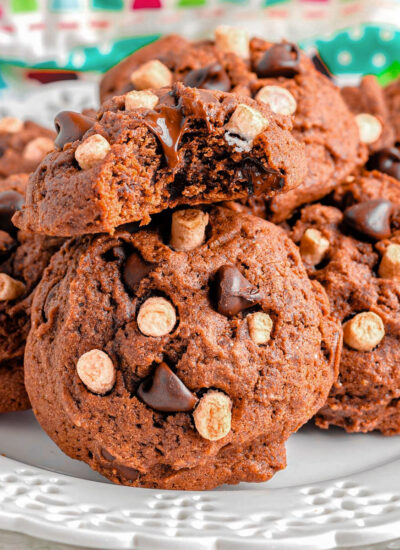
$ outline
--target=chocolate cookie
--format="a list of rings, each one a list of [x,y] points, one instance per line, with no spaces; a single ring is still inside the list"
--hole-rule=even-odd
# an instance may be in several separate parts
[[[177,35],[166,36],[139,50],[108,71],[104,76],[100,84],[100,98],[101,102],[114,96],[124,94],[132,90],[137,90],[166,87],[177,81],[183,82],[186,86],[227,92],[241,88],[243,84],[255,77],[249,70],[248,59],[248,36],[243,30],[226,27],[219,27],[216,32],[216,40],[191,42]]]
[[[370,154],[379,151],[384,148],[388,148],[394,145],[395,139],[395,135],[390,114],[385,98],[384,91],[374,75],[368,75],[362,78],[359,86],[348,86],[341,89],[342,96],[350,109],[356,116],[356,120],[359,126],[360,134],[364,136],[365,143],[367,143]]]
[[[18,118],[10,117],[5,117],[0,119],[0,178],[5,178],[12,174],[29,173],[33,171],[48,152],[54,148],[54,141],[55,133],[33,122],[29,121],[24,122]]]
[[[26,384],[38,421],[67,455],[84,461],[114,482],[137,486],[176,489],[208,489],[224,483],[266,480],[285,465],[284,441],[321,407],[337,374],[341,329],[329,316],[326,296],[318,283],[310,283],[295,246],[279,227],[254,217],[215,207],[210,210],[180,210],[152,227],[133,233],[119,230],[112,236],[100,235],[71,240],[53,258],[35,294],[31,331],[26,350]]]
[[[261,103],[268,103],[274,112],[294,115],[294,136],[305,145],[307,164],[307,173],[303,182],[297,187],[284,194],[273,197],[264,204],[262,198],[251,199],[249,205],[256,215],[263,213],[271,220],[278,223],[288,218],[298,206],[317,200],[328,194],[358,166],[365,163],[367,156],[366,146],[360,142],[359,130],[355,119],[344,102],[339,90],[328,78],[316,70],[311,60],[293,44],[285,42],[274,44],[258,38],[250,40],[251,66],[258,78],[250,84],[252,96]]]
[[[226,93],[192,89],[177,83],[172,90],[130,92],[124,96],[115,97],[104,104],[91,128],[92,119],[69,113],[62,113],[56,120],[59,130],[56,145],[61,149],[47,156],[29,180],[26,205],[15,217],[14,224],[23,229],[51,235],[69,236],[112,231],[121,224],[138,221],[148,223],[150,215],[171,207],[186,204],[212,203],[234,198],[246,197],[250,194],[273,194],[297,186],[304,176],[305,166],[304,147],[290,134],[291,122],[289,117],[273,114],[269,108],[251,99]]]
[[[0,413],[28,408],[29,401],[24,388],[23,379],[23,357],[26,338],[30,327],[30,313],[33,291],[39,280],[42,273],[54,251],[59,247],[59,239],[50,238],[18,232],[11,222],[12,215],[23,205],[27,175],[14,175],[0,181]]]
[[[299,244],[302,257],[311,278],[320,282],[328,294],[333,314],[342,323],[344,332],[344,343],[338,380],[334,384],[327,401],[316,417],[316,424],[324,429],[334,425],[342,427],[349,432],[366,432],[379,429],[385,436],[400,433],[400,366],[399,362],[400,342],[400,182],[378,172],[366,173],[338,188],[334,198],[339,208],[317,204],[305,207],[292,232],[293,240]]]

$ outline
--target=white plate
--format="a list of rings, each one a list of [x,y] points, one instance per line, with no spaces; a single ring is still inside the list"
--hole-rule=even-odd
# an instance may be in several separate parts
[[[311,550],[351,547],[388,541],[400,536],[400,438],[386,438],[376,434],[345,435],[341,430],[320,431],[309,424],[288,441],[288,468],[277,475],[267,484],[244,484],[234,487],[224,487],[211,492],[170,492],[114,486],[83,464],[65,457],[40,428],[30,411],[0,416],[0,465],[0,528],[19,532],[58,542],[105,549],[132,548],[143,550],[266,550],[298,549]],[[5,94],[0,101],[0,116],[9,115],[31,118],[49,126],[55,114],[62,109],[77,110],[97,105],[97,89],[95,84],[86,82],[62,82],[35,89],[28,98]],[[387,547],[400,548],[395,542]]]
[[[105,549],[136,548],[143,550],[216,550],[273,549],[325,549],[369,544],[391,540],[400,534],[400,438],[386,438],[377,434],[347,435],[339,430],[321,431],[309,424],[288,441],[288,467],[266,484],[243,484],[207,492],[183,492],[140,489],[112,485],[82,463],[67,458],[45,434],[29,411],[0,416],[0,464],[0,527],[58,542]]]

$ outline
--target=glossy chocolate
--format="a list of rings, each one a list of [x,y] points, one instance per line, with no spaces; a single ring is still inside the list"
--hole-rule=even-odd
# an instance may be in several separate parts
[[[212,90],[217,90],[225,92],[229,92],[231,89],[231,82],[227,73],[219,63],[217,62],[200,69],[190,71],[186,76],[184,80],[184,84],[189,87]]]
[[[81,139],[86,132],[94,125],[95,119],[79,113],[71,111],[61,111],[55,118],[54,122],[57,133],[58,134],[55,140],[55,145],[58,149],[62,149],[67,144]]]
[[[136,288],[139,282],[151,272],[154,267],[153,265],[146,262],[142,259],[138,252],[135,251],[128,257],[123,268],[122,275],[123,280],[128,289],[132,291]]]
[[[216,275],[217,289],[217,309],[220,314],[231,317],[246,309],[251,307],[260,302],[262,296],[258,289],[249,282],[240,272],[238,268],[232,265],[224,265],[219,268]]]
[[[16,191],[12,190],[8,190],[0,193],[0,230],[8,233],[11,235],[15,235],[17,232],[17,228],[13,224],[11,220],[15,212],[21,209],[24,204],[24,196]]]
[[[288,77],[292,77],[299,73],[300,69],[300,52],[298,48],[295,44],[285,42],[273,45],[272,47],[267,50],[257,64],[255,69],[259,78],[280,77],[278,76]]]
[[[377,240],[381,240],[391,236],[391,219],[394,204],[390,201],[382,199],[373,199],[357,204],[346,209],[344,213],[344,220],[347,225],[368,237]]]

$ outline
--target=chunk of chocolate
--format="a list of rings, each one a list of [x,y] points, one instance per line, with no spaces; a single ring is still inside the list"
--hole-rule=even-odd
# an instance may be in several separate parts
[[[134,251],[130,255],[127,259],[123,268],[122,275],[123,280],[128,289],[132,291],[135,289],[139,282],[151,272],[154,266],[144,261],[138,252]]]
[[[185,77],[184,82],[186,86],[190,87],[213,90],[217,90],[225,92],[229,92],[231,88],[231,82],[228,75],[221,65],[217,62],[200,69],[190,71]]]
[[[391,218],[393,211],[393,204],[391,201],[382,199],[373,199],[357,204],[346,209],[344,213],[344,219],[347,225],[358,231],[359,233],[376,240],[384,239],[390,237],[391,233]]]
[[[286,77],[292,77],[299,73],[300,69],[300,52],[298,48],[295,44],[285,42],[276,44],[267,50],[256,65],[256,69],[257,75],[261,78],[277,77],[281,76]]]
[[[389,175],[399,180],[400,180],[400,148],[396,147],[392,147],[383,149],[371,157],[368,163],[368,167],[371,169],[376,169]]]
[[[220,267],[217,273],[217,308],[218,312],[226,316],[231,317],[246,309],[251,307],[258,303],[262,298],[260,291],[247,280],[240,272],[238,268],[232,265],[225,265]]]
[[[61,111],[55,118],[54,122],[56,130],[58,134],[55,140],[55,145],[58,149],[62,149],[67,144],[81,139],[86,132],[94,125],[95,119],[79,113],[71,111]]]
[[[139,385],[137,393],[138,397],[147,405],[155,410],[163,412],[187,412],[192,411],[198,400],[196,396],[189,390],[169,367],[166,363],[162,363],[157,366],[153,376],[145,380]]]

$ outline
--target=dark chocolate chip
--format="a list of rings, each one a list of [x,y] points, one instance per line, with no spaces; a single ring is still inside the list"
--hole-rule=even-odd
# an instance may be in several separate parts
[[[15,235],[17,232],[17,228],[13,224],[11,220],[15,212],[21,209],[24,203],[24,196],[16,191],[11,190],[0,193],[0,230],[7,232],[11,235]]]
[[[217,309],[219,313],[229,317],[236,315],[243,310],[251,307],[260,302],[262,296],[258,289],[249,282],[240,272],[238,268],[232,265],[225,265],[220,267],[216,274],[217,284]]]
[[[56,130],[58,134],[55,140],[55,145],[58,149],[62,149],[67,144],[81,139],[84,134],[94,125],[95,119],[79,113],[71,111],[61,111],[55,118],[54,122]]]
[[[45,321],[49,321],[49,313],[54,301],[54,297],[56,299],[60,284],[60,283],[55,284],[50,290],[47,295],[44,303],[43,310]]]
[[[179,162],[180,158],[178,149],[185,129],[185,119],[179,107],[170,107],[169,105],[160,103],[157,111],[150,111],[143,120],[147,127],[156,137],[159,141],[162,147],[166,161],[171,169],[175,168]]]
[[[266,51],[257,64],[256,69],[257,75],[261,78],[277,77],[281,76],[286,77],[292,77],[299,73],[300,69],[300,52],[297,46],[291,43],[280,43],[274,45]]]
[[[103,449],[105,448],[101,449],[101,454],[104,459],[110,462],[114,461],[115,459],[115,457],[105,449]]]
[[[184,80],[184,84],[189,87],[213,90],[217,90],[225,92],[229,92],[231,88],[231,82],[228,75],[221,65],[217,61],[203,68],[190,71],[186,76]]]
[[[391,227],[390,223],[393,210],[393,202],[382,199],[373,199],[357,204],[346,209],[344,213],[344,219],[347,225],[351,227],[366,236],[376,240],[380,240],[390,237],[391,233]]]
[[[278,170],[270,168],[265,168],[257,161],[252,159],[246,158],[243,164],[243,173],[246,177],[248,181],[248,187],[250,195],[264,195],[276,190],[282,189],[284,185],[284,179]]]
[[[332,74],[318,53],[315,53],[311,58],[312,61],[315,68],[322,74],[328,78],[332,80],[333,80],[333,76]]]
[[[371,157],[368,162],[368,169],[376,169],[389,175],[397,179],[400,179],[400,148],[394,147],[390,148],[387,148],[380,151]]]
[[[153,376],[145,380],[139,385],[137,393],[138,397],[147,405],[155,410],[165,412],[187,412],[192,411],[197,402],[197,398],[182,382],[164,362],[157,366]]]
[[[141,280],[145,277],[154,269],[154,265],[148,263],[143,260],[137,251],[131,253],[127,259],[123,268],[122,275],[123,280],[125,284],[129,290],[133,291]]]
[[[133,468],[125,466],[119,465],[121,466],[116,466],[116,470],[125,478],[130,481],[136,481],[139,476],[140,472],[137,470]]]

